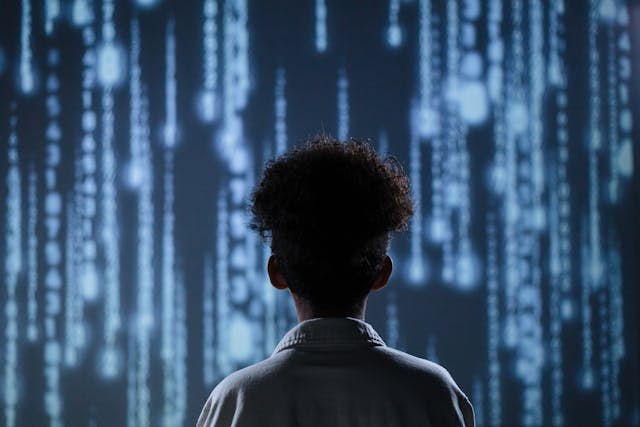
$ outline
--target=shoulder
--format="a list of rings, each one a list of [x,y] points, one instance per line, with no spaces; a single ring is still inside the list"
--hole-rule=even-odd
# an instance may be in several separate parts
[[[391,366],[390,370],[397,377],[404,378],[401,382],[426,400],[432,414],[437,418],[441,418],[440,422],[434,425],[458,425],[470,427],[475,425],[473,408],[469,400],[456,383],[448,371],[442,365],[387,347],[378,349],[380,356]]]
[[[380,357],[386,360],[386,363],[392,366],[396,369],[411,375],[418,380],[430,380],[434,385],[439,384],[443,386],[457,386],[449,372],[442,366],[429,360],[423,359],[389,347],[380,347],[376,349],[380,352]]]
[[[272,356],[264,360],[231,373],[218,384],[212,393],[220,395],[234,394],[252,389],[272,380],[281,371],[286,368],[287,354],[283,352]]]
[[[198,427],[221,425],[232,425],[234,420],[238,417],[238,407],[246,404],[247,393],[254,393],[256,389],[265,387],[281,368],[283,358],[273,356],[265,360],[232,373],[219,382],[210,394],[203,408],[197,423]]]

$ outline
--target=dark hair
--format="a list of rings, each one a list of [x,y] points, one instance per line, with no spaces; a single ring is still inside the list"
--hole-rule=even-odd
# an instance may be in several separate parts
[[[370,290],[372,283],[380,269],[389,244],[390,232],[404,230],[413,212],[413,206],[408,179],[398,161],[392,156],[381,158],[367,142],[353,139],[342,143],[329,135],[319,135],[292,149],[278,159],[268,162],[262,179],[251,198],[252,228],[271,244],[271,249],[291,291],[319,309],[350,309],[358,306]]]

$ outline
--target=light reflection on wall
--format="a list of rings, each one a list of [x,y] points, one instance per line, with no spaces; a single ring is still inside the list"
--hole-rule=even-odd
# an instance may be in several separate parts
[[[632,425],[640,423],[637,345],[633,343],[635,302],[624,298],[637,281],[631,242],[640,238],[630,219],[639,216],[636,164],[632,62],[634,55],[628,6],[612,0],[592,0],[579,12],[567,1],[381,0],[348,26],[341,13],[355,13],[347,3],[308,0],[284,18],[281,10],[242,0],[202,0],[185,7],[156,0],[139,0],[127,5],[112,0],[22,1],[15,4],[13,40],[0,38],[0,106],[6,114],[0,119],[2,198],[0,253],[3,260],[1,369],[2,425],[86,425],[112,415],[114,424],[134,427],[192,425],[206,394],[225,374],[266,357],[296,318],[288,296],[269,287],[265,267],[271,251],[247,227],[246,201],[264,163],[311,134],[324,130],[340,137],[373,136],[378,150],[399,156],[411,179],[416,206],[409,233],[392,244],[396,272],[385,296],[371,298],[370,318],[389,345],[444,363],[473,400],[479,425]],[[79,410],[67,384],[90,377],[89,409]],[[462,320],[476,341],[451,342]],[[284,19],[305,23],[304,34],[289,35],[303,26],[281,25]],[[375,66],[360,63],[364,51],[374,56]],[[103,390],[118,390],[116,398],[101,399]],[[586,405],[582,415],[569,409]]]

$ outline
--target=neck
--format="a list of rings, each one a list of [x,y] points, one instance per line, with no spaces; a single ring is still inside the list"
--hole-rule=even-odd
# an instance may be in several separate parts
[[[359,319],[364,321],[367,298],[365,297],[359,309],[348,310],[320,309],[314,307],[307,301],[291,293],[295,306],[297,314],[298,322],[303,322],[303,321],[317,318],[348,317]]]

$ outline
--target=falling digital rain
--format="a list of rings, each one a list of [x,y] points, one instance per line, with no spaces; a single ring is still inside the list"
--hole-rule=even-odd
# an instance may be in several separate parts
[[[15,5],[14,40],[0,39],[1,106],[6,113],[0,121],[3,213],[0,255],[3,260],[1,370],[2,425],[84,425],[100,418],[98,396],[89,412],[73,414],[66,378],[78,374],[95,376],[96,394],[102,385],[121,387],[121,423],[133,427],[190,425],[207,392],[227,373],[266,357],[296,318],[287,296],[268,287],[264,266],[271,252],[247,226],[246,201],[264,163],[310,134],[325,129],[343,140],[362,129],[362,106],[361,65],[345,56],[342,23],[338,2],[308,0],[303,52],[258,52],[256,5],[245,0],[202,0],[191,5],[200,22],[187,24],[170,1],[141,0],[125,5],[113,0],[19,1]],[[623,207],[640,213],[629,192],[638,178],[633,166],[640,138],[634,137],[631,17],[623,1],[590,0],[575,17],[567,1],[387,0],[379,2],[378,51],[381,56],[406,55],[414,64],[392,78],[411,82],[411,95],[394,109],[408,113],[400,120],[371,124],[368,130],[381,152],[391,151],[406,163],[416,207],[407,238],[391,248],[397,267],[393,286],[379,302],[385,327],[378,328],[389,345],[440,361],[453,371],[475,404],[478,425],[575,425],[595,419],[603,426],[640,423],[635,325],[625,313],[638,308],[623,298],[633,284],[624,244],[626,227],[616,215]],[[428,302],[442,294],[476,302],[478,311],[469,314],[481,343],[476,361],[465,367],[448,364],[447,324],[416,337],[404,308],[408,298]],[[301,110],[316,111],[298,93],[301,75],[309,85],[318,77],[287,59],[299,54],[332,71],[321,77],[331,109],[316,129],[300,129]],[[184,162],[195,145],[213,172],[209,196],[192,201],[184,184],[197,174]],[[184,236],[195,211],[207,211],[208,228],[197,232],[204,250],[198,254]],[[569,403],[587,394],[593,403],[581,418],[570,412]],[[28,112],[35,105],[42,109],[41,127],[31,127]],[[584,68],[572,68],[573,49],[582,49]],[[77,38],[74,51],[61,40],[62,29]],[[26,394],[40,398],[40,410],[27,410]],[[260,122],[269,124],[256,134],[254,103],[260,104]],[[37,373],[22,355],[40,353]],[[581,24],[583,45],[576,48],[575,22]],[[580,92],[583,111],[576,114],[574,95]]]

